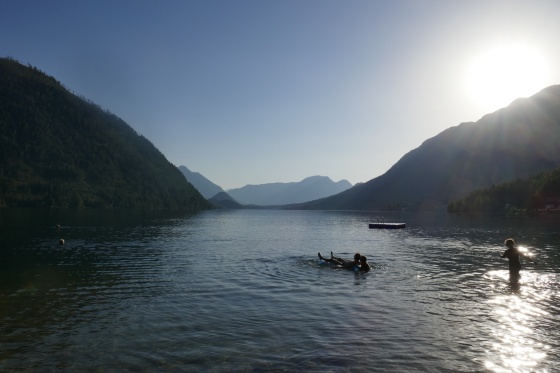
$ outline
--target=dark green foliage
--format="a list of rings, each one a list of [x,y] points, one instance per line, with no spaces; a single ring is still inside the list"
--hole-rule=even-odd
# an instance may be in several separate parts
[[[24,66],[12,59],[0,59],[0,206],[125,208],[182,209],[195,210],[209,208],[209,203],[187,182],[183,176],[151,143],[116,116],[87,101],[68,92],[59,82],[34,68]]]
[[[519,179],[488,188],[476,190],[470,194],[464,199],[451,202],[448,206],[448,212],[455,213],[501,213],[520,210],[533,211],[540,209],[544,209],[548,201],[556,201],[560,199],[560,169],[551,172],[541,173],[531,178],[523,179]]]

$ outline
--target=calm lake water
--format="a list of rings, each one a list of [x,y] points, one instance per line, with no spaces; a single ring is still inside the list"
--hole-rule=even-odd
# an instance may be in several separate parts
[[[560,217],[475,218],[432,214],[383,213],[386,220],[407,222],[407,229],[387,231],[367,228],[381,213],[253,210],[207,211],[200,214],[0,209],[0,372],[414,372],[552,372],[560,370],[559,281]],[[508,280],[507,260],[498,257],[508,236],[534,253],[539,265],[525,264],[518,285]],[[358,250],[376,267],[369,273],[356,273],[319,264],[317,254],[351,257]],[[58,239],[64,238],[67,244],[59,246]]]

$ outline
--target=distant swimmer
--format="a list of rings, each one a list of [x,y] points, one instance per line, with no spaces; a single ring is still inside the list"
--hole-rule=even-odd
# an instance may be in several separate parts
[[[514,240],[510,238],[507,238],[504,243],[508,249],[502,254],[500,254],[500,258],[508,258],[509,262],[509,268],[510,276],[518,277],[521,267],[521,263],[520,259],[521,257],[527,260],[533,262],[536,266],[537,262],[527,255],[519,251],[515,244]]]
[[[334,257],[333,253],[331,251],[331,258],[323,258],[319,251],[318,255],[320,259],[328,263],[334,264],[343,268],[348,269],[352,269],[359,268],[360,266],[360,258],[363,256],[359,253],[356,253],[353,260],[347,260],[340,258]]]

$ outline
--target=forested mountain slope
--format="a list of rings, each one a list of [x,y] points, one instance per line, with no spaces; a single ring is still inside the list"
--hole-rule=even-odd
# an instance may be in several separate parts
[[[497,213],[525,211],[529,212],[546,209],[558,211],[560,200],[560,168],[553,171],[540,173],[534,176],[523,179],[519,178],[513,181],[508,182],[473,191],[466,198],[451,202],[448,206],[447,211],[453,213]]]
[[[485,116],[476,122],[463,123],[442,132],[405,155],[383,175],[334,196],[291,207],[307,209],[345,209],[370,210],[399,208],[442,208],[453,200],[464,198],[470,191],[518,178],[523,178],[560,167],[560,86],[556,85],[547,88],[529,98],[518,99],[509,106]]]
[[[120,118],[69,92],[59,82],[34,68],[24,66],[12,59],[4,58],[0,60],[0,206],[131,208],[170,209],[184,209],[195,210],[209,208],[210,204],[185,179],[178,169],[173,165],[145,138],[137,133]]]

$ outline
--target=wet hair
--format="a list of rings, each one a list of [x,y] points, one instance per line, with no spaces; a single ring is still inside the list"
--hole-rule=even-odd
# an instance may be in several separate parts
[[[509,238],[504,241],[504,244],[509,247],[510,246],[514,246],[515,244],[514,240],[511,238]]]
[[[355,261],[359,261],[361,257],[362,257],[360,253],[356,253],[354,256],[354,259]]]
[[[367,260],[366,256],[361,256],[360,261],[363,262],[367,262]]]

